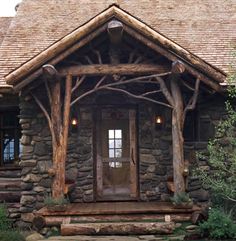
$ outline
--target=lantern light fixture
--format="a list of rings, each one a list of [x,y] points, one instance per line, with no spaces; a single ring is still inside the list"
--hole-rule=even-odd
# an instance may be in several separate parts
[[[155,125],[157,130],[160,130],[162,128],[163,124],[164,120],[163,122],[163,117],[160,115],[156,115],[155,118]]]
[[[71,119],[71,125],[73,126],[77,126],[78,124],[78,122],[77,117],[76,119],[75,117]]]
[[[156,124],[162,124],[163,122],[163,120],[161,116],[159,115],[157,115],[155,121]]]

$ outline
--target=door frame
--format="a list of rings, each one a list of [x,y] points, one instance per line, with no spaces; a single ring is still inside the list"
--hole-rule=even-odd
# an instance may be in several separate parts
[[[99,105],[95,106],[94,111],[94,152],[94,201],[111,201],[101,197],[103,196],[98,194],[103,190],[102,175],[102,157],[101,152],[102,154],[101,146],[99,141],[101,137],[101,133],[100,128],[102,119],[101,116],[103,109],[114,108],[127,109],[129,112],[129,129],[130,135],[129,139],[130,143],[130,156],[133,160],[130,166],[131,169],[130,174],[130,186],[131,194],[129,199],[124,199],[124,201],[133,200],[139,200],[139,169],[138,146],[138,120],[137,116],[138,110],[137,105],[118,105],[115,104],[111,105]],[[119,202],[123,200],[117,199]],[[112,201],[116,201],[115,198]]]

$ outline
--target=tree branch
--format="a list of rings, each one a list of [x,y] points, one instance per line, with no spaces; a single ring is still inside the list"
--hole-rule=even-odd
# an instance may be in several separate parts
[[[163,94],[171,106],[174,107],[174,100],[167,87],[164,81],[160,76],[157,76],[155,77],[157,81],[158,81],[160,85],[160,89],[161,89]]]
[[[47,93],[50,105],[51,107],[52,102],[52,98],[51,91],[49,87],[48,82],[49,81],[45,80],[45,86]]]
[[[40,101],[36,95],[31,92],[31,95],[44,114],[48,122],[49,128],[52,136],[52,140],[53,138],[55,141],[55,138],[56,140],[55,135],[51,119],[49,115],[49,114],[46,109],[43,105],[41,101]]]
[[[84,58],[86,59],[89,64],[93,64],[92,60],[89,58],[90,57],[86,55]]]
[[[184,121],[185,119],[185,118],[187,111],[192,110],[195,108],[196,104],[199,91],[200,82],[200,78],[197,78],[196,82],[195,83],[195,87],[193,95],[190,99],[184,110],[183,119]]]
[[[106,78],[106,76],[103,76],[98,82],[95,87],[96,90],[102,83]]]
[[[163,92],[160,90],[161,89],[157,90],[156,90],[148,92],[142,94],[141,96],[146,96],[152,94]]]
[[[83,82],[86,77],[85,75],[83,76],[82,77],[77,79],[75,86],[72,88],[71,92],[74,93],[74,92]]]
[[[187,88],[192,91],[196,90],[188,84],[188,83],[183,80],[182,79],[182,84]]]
[[[115,91],[123,93],[134,98],[144,100],[158,104],[162,105],[169,108],[172,108],[172,106],[167,104],[166,103],[157,101],[153,99],[151,99],[142,95],[136,95],[132,93],[130,93],[130,92],[123,89],[110,87],[104,86],[106,87],[102,87],[102,89],[107,90]]]
[[[119,81],[112,83],[100,86],[95,89],[95,88],[85,93],[80,96],[79,96],[74,100],[71,102],[71,106],[72,106],[77,102],[83,98],[95,92],[105,88],[108,87],[113,87],[121,85],[123,85],[131,83],[140,81],[141,84],[142,82],[141,80],[149,79],[151,78],[163,76],[169,75],[172,72],[166,72],[166,73],[150,75],[148,76],[144,76],[130,79],[122,81]],[[172,106],[166,104],[167,106],[172,108]],[[154,103],[156,103],[155,101]]]
[[[102,60],[100,52],[97,50],[93,49],[93,51],[97,56],[99,65],[100,64],[104,63],[102,61]]]

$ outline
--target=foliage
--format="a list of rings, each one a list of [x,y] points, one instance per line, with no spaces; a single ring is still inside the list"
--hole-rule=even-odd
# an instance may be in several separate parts
[[[0,241],[23,241],[25,240],[23,235],[18,231],[12,228],[12,225],[10,221],[7,216],[7,209],[5,205],[0,205]]]
[[[0,231],[4,231],[10,229],[11,225],[9,220],[7,216],[7,207],[6,209],[5,205],[1,204],[3,205],[0,205]]]
[[[64,197],[56,199],[51,196],[47,196],[44,200],[44,204],[48,207],[52,207],[58,205],[64,205],[68,203],[69,202],[68,199],[64,198]]]
[[[208,220],[204,222],[199,224],[200,230],[203,235],[206,235],[214,239],[219,239],[223,238],[224,239],[229,238],[231,239],[236,238],[236,225],[231,217],[218,209],[211,209],[209,212],[209,216]]]
[[[210,167],[210,171],[203,170],[200,168],[197,169],[195,174],[199,176],[203,183],[205,187],[210,189],[212,193],[214,199],[220,201],[220,204],[226,200],[233,203],[236,202],[236,130],[236,113],[229,101],[226,102],[227,117],[218,124],[220,125],[217,126],[215,138],[208,143],[208,154],[199,153],[198,157],[202,159],[207,160]],[[230,87],[229,94],[230,98],[235,97],[235,88]]]
[[[188,194],[184,192],[179,192],[181,193],[175,193],[173,197],[170,198],[171,202],[176,205],[178,205],[186,203],[191,203],[192,201]]]
[[[15,230],[8,230],[4,231],[0,231],[0,241],[25,241],[25,238],[24,237],[19,231]]]

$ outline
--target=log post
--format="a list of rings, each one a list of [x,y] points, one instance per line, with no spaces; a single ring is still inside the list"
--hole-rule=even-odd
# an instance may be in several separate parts
[[[183,118],[184,112],[183,101],[180,88],[177,80],[176,76],[172,75],[170,85],[173,101],[174,99],[174,104],[172,112],[172,131],[173,159],[174,185],[175,193],[184,192],[185,190],[185,185],[183,173],[184,167],[184,154],[183,145],[184,141],[183,136],[183,128],[184,122]]]
[[[53,151],[53,167],[55,171],[56,169],[55,175],[53,179],[52,190],[52,196],[57,199],[64,197],[65,185],[65,165],[67,153],[68,133],[69,126],[70,110],[71,95],[72,85],[72,78],[69,74],[65,81],[65,89],[64,106],[63,119],[61,113],[61,82],[57,81],[57,82],[53,84],[52,91],[52,96],[51,117],[55,134],[55,139],[56,140],[52,139]]]

